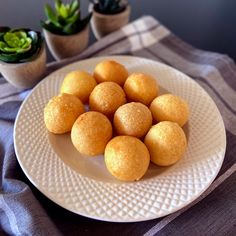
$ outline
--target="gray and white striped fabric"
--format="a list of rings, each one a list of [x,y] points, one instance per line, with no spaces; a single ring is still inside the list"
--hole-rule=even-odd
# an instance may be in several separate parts
[[[211,186],[194,202],[177,212],[162,218],[145,222],[121,224],[117,223],[101,222],[76,215],[54,204],[35,189],[23,174],[16,160],[13,144],[13,125],[18,110],[22,102],[30,90],[20,90],[13,87],[2,78],[0,78],[0,168],[1,173],[0,186],[0,234],[23,235],[141,235],[236,235],[236,111],[236,67],[234,62],[226,55],[199,50],[186,44],[153,18],[149,16],[145,16],[131,23],[120,30],[100,40],[78,56],[65,60],[48,64],[47,70],[48,74],[57,69],[72,62],[82,59],[96,56],[120,54],[140,56],[163,62],[189,75],[201,85],[210,95],[214,100],[222,114],[226,129],[227,139],[227,149],[224,163],[219,174]]]

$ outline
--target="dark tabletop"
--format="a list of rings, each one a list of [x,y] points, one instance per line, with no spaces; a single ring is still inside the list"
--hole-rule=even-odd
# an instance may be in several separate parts
[[[175,1],[171,0],[129,0],[132,7],[131,21],[143,15],[152,15],[160,21],[174,33],[187,42],[198,48],[227,54],[235,60],[236,60],[236,26],[235,28],[236,16],[235,12],[236,6],[236,1],[234,0],[182,0]],[[40,30],[39,20],[44,19],[43,7],[46,2],[53,4],[53,0],[1,0],[0,3],[0,25],[7,25],[11,27],[29,27],[36,30]],[[88,0],[81,0],[82,14],[83,15],[87,14]],[[90,44],[96,40],[92,34],[90,36]],[[67,2],[70,0],[65,0],[63,1]],[[49,60],[53,59],[49,56]]]

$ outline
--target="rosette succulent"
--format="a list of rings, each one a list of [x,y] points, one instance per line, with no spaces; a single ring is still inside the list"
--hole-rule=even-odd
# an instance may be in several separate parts
[[[55,10],[52,9],[50,5],[46,4],[44,9],[46,17],[49,18],[45,21],[41,21],[41,26],[52,33],[62,35],[69,35],[77,33],[81,31],[86,27],[90,20],[92,15],[92,12],[83,19],[81,19],[80,12],[80,1],[78,0],[72,0],[72,2],[67,4],[63,4],[61,0],[55,0]]]
[[[102,14],[116,14],[121,12],[124,11],[128,3],[126,2],[128,1],[120,0],[90,0],[90,2],[92,2],[94,6],[94,10]]]
[[[1,27],[0,30],[0,60],[4,62],[11,63],[18,63],[30,61],[34,57],[38,54],[41,48],[43,39],[42,38],[40,33],[38,32],[33,31],[29,29],[11,29],[7,27]]]

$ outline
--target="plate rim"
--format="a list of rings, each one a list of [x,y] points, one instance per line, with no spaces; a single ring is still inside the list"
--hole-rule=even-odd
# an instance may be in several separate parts
[[[226,136],[226,131],[222,116],[216,104],[212,98],[202,86],[201,86],[193,79],[188,75],[175,68],[158,61],[143,57],[132,56],[126,55],[112,55],[108,56],[101,56],[84,59],[73,62],[66,65],[54,71],[42,79],[30,92],[23,101],[19,109],[14,123],[13,134],[14,148],[18,162],[20,166],[24,173],[30,181],[37,189],[39,191],[45,196],[53,202],[59,206],[65,209],[78,215],[92,219],[108,222],[126,223],[135,222],[141,222],[156,219],[162,217],[167,216],[182,209],[186,207],[200,197],[210,186],[217,176],[222,166],[225,157],[227,141]],[[69,67],[79,63],[91,60],[95,60],[102,59],[100,60],[109,59],[121,59],[123,58],[130,59],[130,58],[134,59],[150,61],[151,63],[155,63],[163,65],[169,69],[177,72],[184,75],[186,77],[196,86],[200,89],[208,96],[216,110],[219,116],[220,120],[220,125],[223,131],[222,135],[224,136],[224,143],[222,143],[224,150],[222,154],[222,158],[218,168],[208,185],[205,185],[201,192],[200,191],[192,198],[184,202],[184,204],[177,207],[170,211],[166,215],[165,213],[161,214],[156,217],[148,217],[150,218],[140,217],[137,219],[116,220],[108,218],[103,217],[101,218],[87,214],[81,213],[75,210],[73,210],[66,206],[65,202],[60,202],[52,196],[45,191],[41,189],[35,181],[31,177],[28,173],[20,159],[16,142],[16,128],[18,125],[21,112],[24,109],[25,105],[30,97],[39,86],[43,83],[49,78],[63,70],[67,67]]]

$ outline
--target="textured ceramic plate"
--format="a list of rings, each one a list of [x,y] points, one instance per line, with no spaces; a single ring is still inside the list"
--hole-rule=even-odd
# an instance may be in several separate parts
[[[120,182],[112,177],[105,168],[103,156],[87,158],[79,154],[72,145],[69,134],[63,135],[54,135],[47,132],[43,119],[43,109],[51,97],[57,95],[64,76],[72,70],[80,69],[92,72],[96,64],[105,58],[94,58],[74,63],[55,72],[43,80],[40,84],[35,87],[23,104],[18,114],[15,125],[14,136],[15,148],[18,160],[23,170],[32,183],[44,194],[53,201],[65,208],[78,214],[92,218],[108,221],[123,222],[141,221],[160,217],[171,213],[187,205],[199,196],[213,181],[220,169],[224,158],[226,143],[225,130],[221,116],[216,106],[210,97],[200,86],[187,76],[180,72],[163,64],[146,59],[126,56],[110,57],[125,65],[131,73],[139,71],[153,75],[157,80],[161,88],[162,93],[170,92],[180,96],[187,100],[190,106],[191,114],[188,124],[184,127],[188,140],[188,148],[184,157],[176,164],[167,168],[162,168],[151,164],[144,178],[137,182],[130,183]]]

